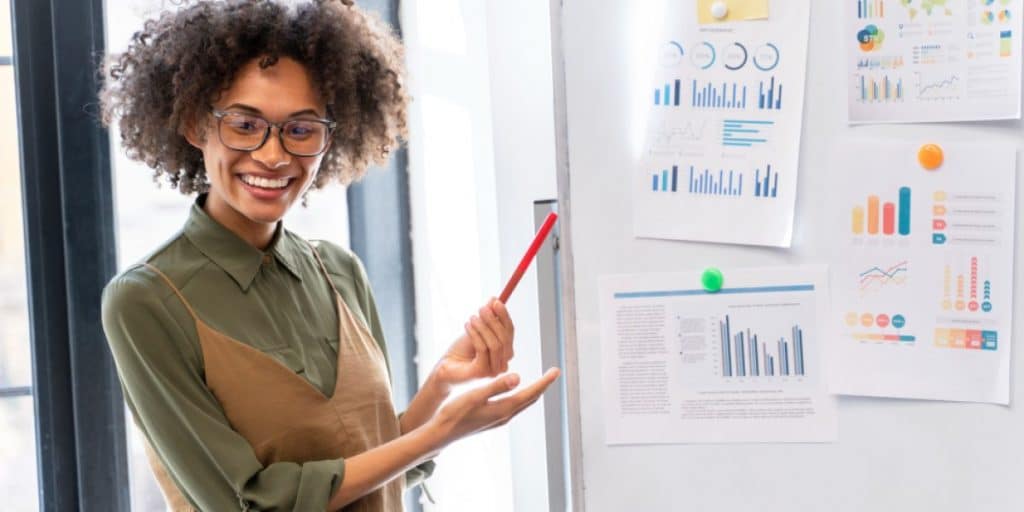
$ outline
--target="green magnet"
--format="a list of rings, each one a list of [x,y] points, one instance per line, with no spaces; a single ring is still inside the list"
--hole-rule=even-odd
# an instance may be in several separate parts
[[[702,273],[701,281],[705,291],[713,293],[719,291],[722,287],[724,280],[722,272],[716,268],[712,267],[707,269]]]

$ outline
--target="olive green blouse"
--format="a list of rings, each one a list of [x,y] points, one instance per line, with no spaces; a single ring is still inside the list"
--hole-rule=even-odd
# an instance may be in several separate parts
[[[119,373],[126,401],[142,433],[165,458],[164,465],[185,495],[201,510],[238,510],[247,504],[259,510],[322,511],[344,477],[344,460],[323,460],[299,464],[282,462],[263,467],[245,438],[232,429],[218,401],[205,385],[203,360],[194,320],[175,293],[152,271],[138,263],[113,279],[103,292],[103,324]],[[329,397],[336,380],[339,325],[332,291],[306,242],[280,225],[267,251],[258,250],[208,216],[201,207],[206,197],[199,196],[182,231],[144,260],[169,276],[204,322],[214,329],[272,356]],[[335,287],[355,316],[367,326],[386,355],[381,324],[364,268],[354,254],[329,242],[314,242]],[[406,474],[410,486],[432,473],[432,461]]]

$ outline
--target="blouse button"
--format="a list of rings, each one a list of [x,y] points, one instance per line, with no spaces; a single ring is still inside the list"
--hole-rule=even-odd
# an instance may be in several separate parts
[[[269,254],[265,254],[262,259],[263,264],[266,264],[264,265],[270,264],[272,260],[272,256]]]

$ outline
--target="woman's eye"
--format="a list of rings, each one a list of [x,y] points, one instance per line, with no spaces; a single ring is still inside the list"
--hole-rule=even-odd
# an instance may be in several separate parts
[[[286,135],[290,137],[299,137],[297,138],[307,137],[312,134],[314,130],[311,126],[305,125],[293,125],[288,128]]]
[[[246,120],[235,120],[230,123],[232,127],[236,130],[243,132],[252,132],[257,131],[258,127],[256,122],[251,120]]]

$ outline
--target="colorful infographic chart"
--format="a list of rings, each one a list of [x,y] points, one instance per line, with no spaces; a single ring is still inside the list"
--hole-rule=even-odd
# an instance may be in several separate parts
[[[1020,118],[1022,20],[1024,0],[845,0],[847,7],[845,38],[848,44],[848,103],[850,123],[956,121]]]
[[[692,15],[692,4],[680,3],[683,15],[665,15],[669,25],[656,57],[654,76],[642,99],[649,107],[648,130],[633,182],[635,235],[642,237],[777,246],[791,245],[802,113],[810,3],[800,0],[780,6],[769,19],[700,25]],[[678,221],[699,217],[701,222]]]
[[[836,402],[827,392],[824,336],[828,308],[827,269],[821,265],[723,269],[729,284],[714,294],[693,286],[702,270],[673,273],[602,276],[600,283],[601,349],[604,387],[606,440],[608,444],[648,444],[706,442],[829,442],[836,438]]]
[[[911,398],[1008,403],[1014,238],[1015,147],[1006,145],[957,143],[942,144],[944,160],[938,170],[926,171],[917,161],[918,146],[910,144],[851,142],[838,150],[834,204],[837,212],[833,225],[832,310],[833,339],[831,389],[840,393]]]

